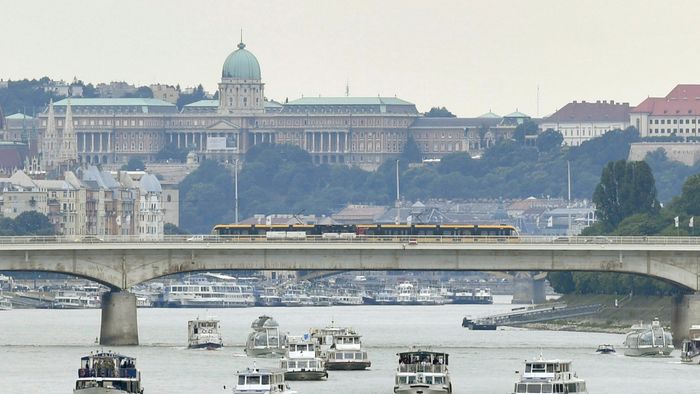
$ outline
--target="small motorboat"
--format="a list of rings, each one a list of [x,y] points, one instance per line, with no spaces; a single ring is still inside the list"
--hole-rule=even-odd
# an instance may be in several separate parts
[[[603,345],[599,345],[596,351],[597,353],[604,354],[609,354],[616,353],[616,351],[613,345],[607,344],[601,344]]]

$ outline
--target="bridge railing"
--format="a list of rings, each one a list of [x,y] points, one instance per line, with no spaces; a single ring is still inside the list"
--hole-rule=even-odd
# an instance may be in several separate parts
[[[262,235],[235,235],[225,236],[205,234],[203,235],[167,235],[159,237],[150,237],[122,235],[115,236],[111,235],[59,236],[0,236],[0,244],[67,244],[122,243],[176,243],[199,244],[240,243],[318,243],[322,244],[345,243],[395,243],[402,244],[408,247],[419,244],[469,244],[473,243],[496,244],[541,244],[584,245],[643,244],[656,245],[700,245],[700,237],[646,236],[594,236],[590,237],[576,236],[572,237],[564,236],[387,236],[371,236],[361,235],[350,237],[340,237],[334,238],[313,235],[302,237],[272,239]]]

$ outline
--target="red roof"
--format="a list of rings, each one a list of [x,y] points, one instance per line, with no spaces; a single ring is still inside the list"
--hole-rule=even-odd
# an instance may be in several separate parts
[[[646,113],[657,116],[664,115],[689,115],[700,116],[700,84],[679,84],[665,97],[649,97],[632,110],[633,113]]]
[[[625,122],[629,122],[629,116],[630,108],[628,103],[614,103],[613,101],[579,102],[575,102],[569,103],[549,117],[543,120],[546,122],[564,123],[569,122],[614,121]]]

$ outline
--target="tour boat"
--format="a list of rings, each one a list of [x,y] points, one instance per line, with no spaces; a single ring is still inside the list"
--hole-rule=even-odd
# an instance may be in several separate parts
[[[201,319],[197,318],[188,322],[188,348],[198,348],[215,349],[223,347],[223,341],[219,331],[219,321],[213,318]]]
[[[275,394],[279,393],[290,394],[297,394],[297,391],[293,391],[285,382],[285,376],[284,371],[279,369],[257,368],[255,367],[244,370],[237,373],[237,383],[233,390],[233,394]]]
[[[83,289],[81,290],[59,290],[54,293],[54,297],[52,307],[56,309],[93,309],[101,307],[101,296],[99,292]]]
[[[692,325],[689,330],[689,337],[683,341],[682,345],[681,358],[681,362],[687,363],[700,364],[700,325]]]
[[[628,333],[624,342],[625,349],[624,354],[627,356],[669,356],[674,349],[672,341],[672,334],[664,329],[657,318],[653,320],[651,325],[646,325],[641,322],[632,326],[630,332]]]
[[[289,336],[286,357],[282,359],[280,364],[285,373],[286,380],[321,380],[327,378],[328,374],[325,368],[323,359],[319,357],[319,349],[316,341],[307,333],[302,336]]]
[[[519,378],[515,383],[513,393],[517,394],[522,393],[553,393],[584,394],[588,394],[585,381],[577,376],[577,375],[571,368],[571,361],[566,360],[544,360],[541,354],[537,360],[525,362],[525,370],[519,374]]]
[[[394,389],[394,393],[401,394],[448,394],[452,393],[452,386],[448,369],[449,354],[418,349],[397,354],[399,358],[399,365],[395,376]]]
[[[361,343],[361,336],[350,328],[334,327],[333,325],[320,329],[310,329],[312,337],[318,341],[321,353],[321,357],[325,362],[325,366],[327,370],[363,370],[370,367],[371,363],[367,356],[367,352],[363,350]]]
[[[163,301],[166,306],[171,307],[216,308],[234,308],[251,307],[255,305],[255,298],[253,292],[252,287],[248,285],[240,285],[223,282],[208,283],[204,282],[195,284],[187,282],[188,283],[176,284],[167,286],[163,295]]]
[[[271,317],[263,315],[252,321],[251,328],[254,330],[249,335],[247,339],[245,351],[248,356],[255,357],[268,357],[272,358],[284,356],[286,351],[286,335],[279,332],[279,324]]]
[[[78,371],[78,378],[75,385],[74,394],[142,394],[144,390],[141,385],[141,377],[140,372],[135,366],[135,358],[130,357],[110,352],[99,352],[81,358],[80,367]]]

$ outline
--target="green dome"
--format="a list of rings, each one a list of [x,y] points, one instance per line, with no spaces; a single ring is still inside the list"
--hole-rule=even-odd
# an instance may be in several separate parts
[[[260,67],[257,59],[252,53],[245,49],[245,44],[241,42],[238,46],[238,49],[230,54],[225,61],[223,66],[222,75],[223,78],[229,78],[249,80],[261,80]]]

